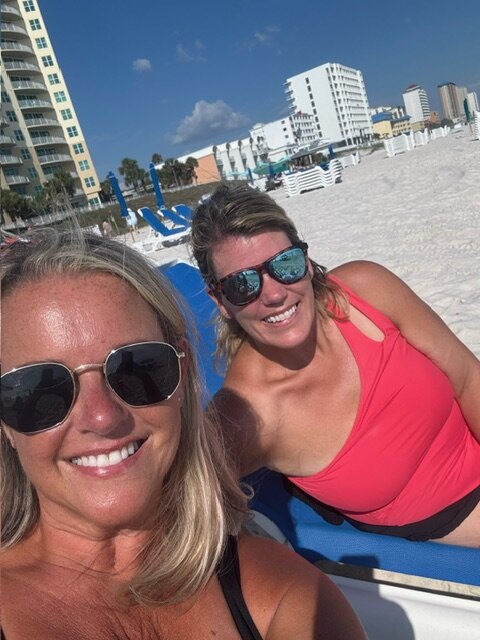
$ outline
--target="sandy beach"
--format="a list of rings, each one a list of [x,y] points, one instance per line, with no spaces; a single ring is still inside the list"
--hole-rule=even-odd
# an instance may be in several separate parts
[[[480,144],[467,127],[412,151],[388,158],[383,148],[371,153],[363,150],[360,164],[345,168],[342,182],[326,189],[320,189],[289,198],[281,187],[271,194],[288,213],[309,245],[310,255],[318,262],[329,268],[350,260],[363,259],[379,262],[400,276],[440,315],[467,346],[480,358]],[[192,261],[187,245],[178,245],[149,254],[156,263],[163,264],[178,260]],[[149,233],[143,229],[137,238],[144,238]]]

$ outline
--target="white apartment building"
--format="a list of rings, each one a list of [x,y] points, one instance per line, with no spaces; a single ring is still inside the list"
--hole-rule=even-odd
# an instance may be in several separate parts
[[[372,138],[373,133],[369,110],[369,106],[362,73],[358,70],[336,63],[327,63],[287,79],[285,83],[285,90],[290,107],[292,113],[300,112],[312,114],[315,123],[317,138],[327,138],[335,142],[342,142],[346,145],[355,145]]]
[[[299,147],[306,146],[318,139],[317,128],[313,116],[306,113],[299,112],[281,119],[266,124],[260,123],[255,125],[250,131],[250,135],[261,151],[267,154],[270,161],[276,162],[295,153]]]
[[[467,103],[471,114],[476,111],[480,111],[478,97],[475,91],[472,92],[467,93]]]
[[[423,122],[429,118],[430,114],[430,108],[427,94],[425,90],[418,85],[412,84],[407,88],[403,94],[403,99],[405,106],[406,113],[410,116],[411,120],[409,121],[413,124]]]
[[[76,206],[99,204],[99,181],[78,119],[44,22],[37,0],[2,0],[0,5],[1,17],[1,47],[2,51],[1,90],[2,113],[0,119],[0,180],[2,188],[14,190],[23,195],[32,196],[41,191],[41,185],[47,181],[59,170],[69,171],[74,178],[75,194],[72,204]]]

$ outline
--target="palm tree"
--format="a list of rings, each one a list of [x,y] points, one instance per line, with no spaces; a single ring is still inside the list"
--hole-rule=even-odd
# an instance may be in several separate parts
[[[75,193],[74,179],[68,171],[60,170],[53,174],[52,178],[47,183],[43,185],[42,193],[44,196],[45,202],[54,210],[72,210],[71,199]]]
[[[99,194],[102,200],[102,201],[107,202],[111,201],[112,197],[112,192],[113,192],[111,184],[109,179],[105,178],[104,180],[100,182],[100,194]]]
[[[121,165],[119,168],[119,172],[124,178],[125,183],[127,186],[132,185],[136,188],[138,183],[141,179],[140,174],[140,168],[137,161],[133,159],[129,158],[125,158],[121,161]]]
[[[153,153],[152,156],[152,162],[155,166],[163,162],[163,159],[161,154],[157,153]]]

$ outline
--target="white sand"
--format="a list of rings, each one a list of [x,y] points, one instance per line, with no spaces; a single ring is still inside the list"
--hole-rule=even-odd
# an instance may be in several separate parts
[[[388,159],[383,149],[373,153],[363,152],[361,164],[344,169],[342,183],[289,198],[279,189],[271,194],[286,210],[309,245],[311,257],[328,268],[355,259],[366,259],[381,263],[401,277],[439,314],[466,345],[480,358],[480,145],[467,128],[406,153]],[[150,254],[157,263],[191,259],[186,245],[179,245]]]

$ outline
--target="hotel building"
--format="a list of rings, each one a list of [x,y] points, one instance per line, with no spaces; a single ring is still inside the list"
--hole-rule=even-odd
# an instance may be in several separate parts
[[[428,97],[426,91],[418,85],[412,84],[407,88],[403,94],[403,99],[405,106],[406,113],[410,116],[410,123],[413,131],[419,130],[424,128],[425,122],[430,118],[430,109]]]
[[[307,113],[312,115],[315,123],[317,139],[326,138],[334,142],[341,142],[345,146],[356,145],[372,138],[372,125],[369,113],[369,105],[362,73],[358,70],[336,63],[327,63],[286,79],[285,90],[292,114],[299,112]]]
[[[454,121],[465,118],[465,114],[463,102],[467,95],[467,91],[465,87],[460,87],[452,82],[448,82],[437,86],[441,103],[442,111],[444,117]]]
[[[73,206],[94,205],[99,204],[99,181],[78,119],[44,22],[37,0],[2,0],[0,5],[1,17],[1,45],[2,53],[1,86],[0,147],[1,188],[13,190],[23,195],[32,196],[40,192],[43,185],[59,170],[70,172],[74,180],[75,193],[72,202]]]

